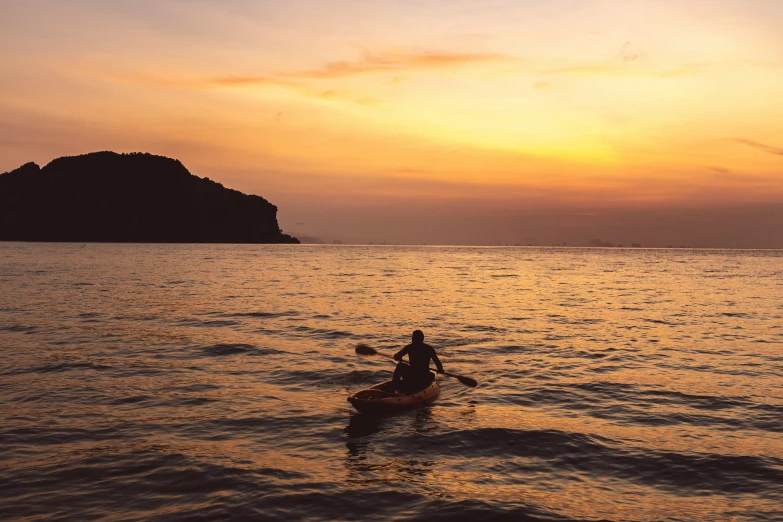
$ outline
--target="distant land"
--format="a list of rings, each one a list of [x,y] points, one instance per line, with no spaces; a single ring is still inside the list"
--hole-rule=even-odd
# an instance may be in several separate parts
[[[208,179],[192,175],[179,160],[143,153],[120,154],[112,152],[98,152],[79,156],[58,158],[41,169],[36,163],[28,163],[15,170],[0,175],[0,241],[231,243],[300,243],[296,238],[282,232],[278,226],[276,206],[259,196],[245,194]]]

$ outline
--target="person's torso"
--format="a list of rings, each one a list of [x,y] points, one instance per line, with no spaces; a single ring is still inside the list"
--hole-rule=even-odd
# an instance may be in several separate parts
[[[427,374],[429,371],[429,364],[433,351],[433,347],[423,343],[421,344],[412,344],[408,354],[411,367],[414,372],[418,374]]]

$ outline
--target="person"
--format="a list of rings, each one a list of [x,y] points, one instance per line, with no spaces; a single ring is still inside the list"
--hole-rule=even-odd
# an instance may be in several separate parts
[[[443,373],[443,367],[434,349],[429,345],[424,343],[424,333],[420,330],[415,330],[412,335],[412,342],[393,356],[395,360],[400,361],[394,371],[393,378],[393,389],[405,392],[411,392],[425,388],[433,381],[434,376],[429,367],[430,359],[434,362],[439,373]],[[411,364],[403,363],[402,359],[407,354]]]

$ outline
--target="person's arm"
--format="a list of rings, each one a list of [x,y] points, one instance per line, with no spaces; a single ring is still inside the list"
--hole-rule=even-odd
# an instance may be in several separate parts
[[[410,344],[406,346],[401,350],[395,354],[394,354],[393,358],[398,361],[402,361],[402,357],[408,354],[410,350],[411,345]]]
[[[443,366],[438,357],[433,347],[431,357],[436,366],[439,373],[443,373]]]

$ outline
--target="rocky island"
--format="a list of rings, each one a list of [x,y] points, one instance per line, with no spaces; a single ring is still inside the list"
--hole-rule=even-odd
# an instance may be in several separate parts
[[[222,243],[299,243],[297,239],[281,232],[277,220],[277,207],[261,197],[226,188],[222,184],[191,174],[178,160],[144,153],[120,154],[112,152],[98,152],[79,156],[58,158],[42,168],[34,163],[28,163],[17,169],[0,175],[0,241],[123,242]]]

